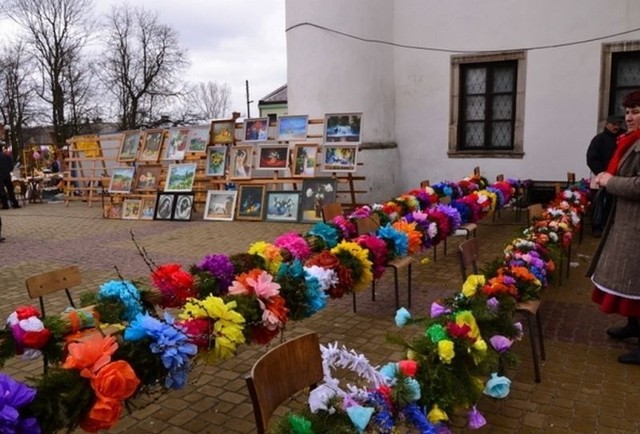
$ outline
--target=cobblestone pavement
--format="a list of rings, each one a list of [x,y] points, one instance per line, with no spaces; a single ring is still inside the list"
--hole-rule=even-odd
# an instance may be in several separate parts
[[[534,383],[529,343],[526,338],[514,348],[521,364],[507,373],[512,381],[511,393],[504,401],[484,397],[478,405],[489,423],[480,432],[508,433],[635,433],[640,431],[640,367],[617,364],[616,356],[633,348],[634,342],[614,342],[606,337],[605,329],[621,319],[601,314],[590,300],[590,282],[582,276],[598,240],[585,233],[583,242],[574,244],[570,278],[547,288],[542,307],[547,358],[542,367],[542,383]],[[286,231],[305,232],[310,226],[306,224],[255,222],[217,222],[197,220],[190,222],[103,220],[99,208],[76,202],[67,207],[63,204],[30,204],[22,209],[0,211],[6,241],[0,245],[0,317],[5,318],[17,305],[29,303],[24,282],[30,275],[77,263],[81,269],[84,283],[74,292],[95,291],[100,284],[121,275],[127,278],[147,278],[149,270],[137,252],[132,236],[157,264],[175,261],[187,267],[206,254],[243,252],[256,240],[271,241]],[[219,365],[194,368],[189,385],[182,391],[136,399],[133,412],[125,416],[110,433],[251,433],[255,430],[251,406],[244,380],[252,365],[268,348],[243,346],[236,357]],[[318,331],[322,343],[338,342],[365,354],[373,364],[382,364],[403,357],[398,348],[384,340],[385,331],[394,328],[395,305],[390,272],[376,285],[377,295],[375,303],[367,292],[358,294],[358,313],[353,313],[350,299],[332,300],[327,309],[311,318],[287,326],[286,336],[290,337],[309,331]],[[461,280],[454,252],[462,238],[451,237],[446,257],[442,246],[438,247],[438,261],[414,266],[412,313],[425,313],[433,299],[460,291]],[[518,234],[522,227],[508,211],[498,220],[488,218],[480,224],[478,235],[481,245],[481,264],[498,256],[504,244]],[[21,379],[41,372],[41,363],[12,360],[2,370]],[[65,306],[64,298],[57,295],[46,301],[49,312],[61,311]],[[453,417],[453,431],[463,433],[465,420],[460,414]],[[406,290],[401,290],[401,304],[406,304]],[[401,286],[406,287],[405,277],[401,275]],[[432,259],[432,251],[424,253]]]

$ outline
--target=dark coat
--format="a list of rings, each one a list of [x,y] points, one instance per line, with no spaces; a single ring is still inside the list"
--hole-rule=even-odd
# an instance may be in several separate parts
[[[588,148],[586,158],[588,166],[594,175],[596,175],[606,170],[607,166],[615,151],[616,145],[616,140],[619,134],[614,134],[605,128],[602,132],[596,135],[592,140]]]
[[[587,271],[587,276],[591,276],[596,283],[623,296],[635,296],[640,297],[640,257],[638,250],[640,243],[640,139],[631,147],[622,158],[617,175],[612,177],[608,182],[606,188],[609,193],[614,196],[614,203],[598,247]]]
[[[13,161],[11,156],[7,154],[2,150],[0,150],[0,179],[11,179],[11,173],[13,169]]]

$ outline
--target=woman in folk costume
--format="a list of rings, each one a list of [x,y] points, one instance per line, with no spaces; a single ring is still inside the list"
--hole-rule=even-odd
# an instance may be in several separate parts
[[[615,153],[606,170],[596,175],[596,183],[614,197],[614,204],[605,227],[602,238],[587,272],[595,285],[591,299],[600,305],[600,310],[606,313],[615,313],[627,317],[627,323],[623,326],[609,328],[606,334],[615,339],[640,338],[640,255],[637,250],[640,243],[640,91],[635,91],[625,96],[623,103],[628,132],[618,137]],[[640,347],[617,358],[620,363],[635,364],[640,365]]]

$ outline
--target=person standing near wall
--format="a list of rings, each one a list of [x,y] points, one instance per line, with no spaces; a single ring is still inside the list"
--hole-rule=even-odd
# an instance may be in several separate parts
[[[15,196],[11,174],[13,170],[13,161],[11,155],[5,150],[4,145],[0,151],[0,188],[2,191],[0,195],[0,200],[2,203],[2,209],[9,209],[9,200],[14,208],[21,208]]]
[[[611,214],[604,228],[602,237],[587,272],[594,285],[592,300],[600,305],[600,310],[606,313],[614,313],[627,317],[627,325],[609,328],[606,334],[615,339],[640,338],[640,256],[637,249],[640,244],[640,90],[626,95],[623,101],[628,132],[618,138],[615,151],[606,170],[597,174],[595,181],[597,188],[606,187],[607,191],[613,198]],[[620,363],[640,365],[640,347],[631,352],[617,357]]]
[[[603,131],[598,134],[592,139],[588,148],[586,156],[587,164],[594,176],[606,170],[615,150],[617,137],[625,131],[622,128],[623,116],[612,115],[607,118]],[[609,213],[612,201],[610,197],[607,197],[602,200],[594,201],[592,212],[592,234],[596,236],[600,236]],[[595,197],[597,190],[592,188],[592,198]]]

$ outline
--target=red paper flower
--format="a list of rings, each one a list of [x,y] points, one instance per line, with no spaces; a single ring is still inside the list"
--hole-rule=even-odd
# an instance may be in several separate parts
[[[26,331],[23,336],[23,343],[25,347],[39,349],[45,346],[51,337],[52,335],[50,331],[46,329],[39,331]]]
[[[160,303],[161,307],[182,307],[186,302],[188,298],[196,297],[196,292],[194,288],[194,279],[192,275],[181,268],[180,264],[165,264],[160,266],[153,272],[151,276],[153,283],[163,293],[163,301]]]
[[[21,306],[17,308],[16,307],[15,313],[16,312],[18,320],[22,320],[27,319],[33,316],[40,318],[40,313],[37,308],[36,308],[32,306]]]

